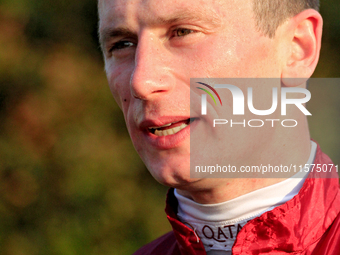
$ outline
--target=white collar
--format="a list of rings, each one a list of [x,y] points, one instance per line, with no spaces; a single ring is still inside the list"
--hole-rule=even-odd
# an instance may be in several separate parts
[[[216,204],[200,204],[179,194],[175,188],[174,194],[178,201],[178,217],[183,223],[192,228],[201,239],[207,252],[213,254],[224,251],[231,255],[231,248],[240,229],[250,220],[288,201],[298,194],[304,182],[308,175],[308,172],[299,172],[290,178],[278,183],[249,193],[228,201]],[[313,164],[317,146],[315,142],[311,141],[311,152],[307,164]]]

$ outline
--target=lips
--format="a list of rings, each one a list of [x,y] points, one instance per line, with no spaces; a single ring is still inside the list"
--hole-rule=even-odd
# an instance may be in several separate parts
[[[179,147],[184,142],[190,140],[190,130],[198,124],[197,118],[191,118],[188,116],[162,116],[157,118],[151,119],[146,119],[139,124],[139,128],[142,132],[142,137],[144,137],[146,144],[144,145],[151,145],[152,148],[159,150],[167,150]]]

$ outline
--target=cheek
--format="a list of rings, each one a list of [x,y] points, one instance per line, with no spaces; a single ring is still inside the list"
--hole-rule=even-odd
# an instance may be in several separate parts
[[[227,37],[222,37],[220,33],[215,35],[212,35],[198,46],[196,51],[191,58],[192,62],[191,64],[195,67],[196,75],[192,76],[193,77],[225,78],[226,77],[235,77],[235,72],[237,72],[237,65],[240,61],[240,57],[236,51],[238,41],[232,38],[231,36]]]
[[[135,124],[133,116],[133,106],[131,101],[130,78],[131,80],[132,69],[129,68],[129,65],[122,65],[116,66],[110,65],[112,66],[107,66],[106,71],[110,89],[112,93],[115,100],[121,109],[122,110],[127,128],[133,141],[139,137],[133,136],[134,132],[130,131],[135,128]]]
[[[278,77],[279,75],[278,71],[277,56],[273,42],[269,37],[261,36],[257,35],[255,36],[250,36],[243,41],[237,45],[236,51],[238,56],[240,60],[239,65],[242,71],[240,76],[245,77],[250,77],[254,78],[259,77]]]
[[[274,41],[268,37],[262,35],[246,27],[242,26],[239,30],[227,29],[221,33],[211,36],[200,45],[199,44],[198,50],[194,56],[195,59],[194,64],[200,72],[204,72],[206,77],[216,78],[237,77],[241,77],[245,78],[252,77],[271,77],[277,74],[275,67],[278,67],[277,62],[277,56],[275,49]]]
[[[109,87],[113,96],[120,108],[124,111],[124,109],[128,104],[130,100],[131,96],[130,87],[130,79],[132,71],[130,73],[128,66],[125,65],[115,66],[112,64],[106,66],[106,73],[109,85]]]

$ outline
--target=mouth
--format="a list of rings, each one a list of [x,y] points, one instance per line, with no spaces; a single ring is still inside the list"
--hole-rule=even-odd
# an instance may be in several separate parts
[[[157,136],[166,136],[175,134],[179,132],[188,126],[194,119],[190,118],[176,122],[168,123],[162,126],[154,127],[149,127],[148,130],[151,133]]]

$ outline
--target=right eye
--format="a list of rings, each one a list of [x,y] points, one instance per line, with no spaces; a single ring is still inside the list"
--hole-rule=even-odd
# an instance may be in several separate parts
[[[109,53],[120,50],[131,47],[134,47],[135,45],[136,44],[130,41],[126,41],[122,40],[122,41],[115,42],[109,49]]]

